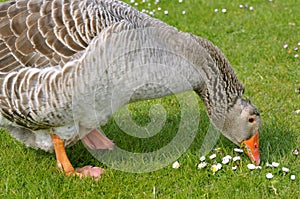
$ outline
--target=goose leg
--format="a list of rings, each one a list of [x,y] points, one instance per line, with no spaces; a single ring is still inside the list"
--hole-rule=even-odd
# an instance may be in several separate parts
[[[68,158],[65,150],[64,141],[54,134],[51,134],[52,141],[53,143],[57,161],[58,168],[64,171],[64,172],[67,176],[73,174],[77,175],[81,177],[92,177],[96,180],[100,179],[102,173],[103,175],[104,171],[104,170],[98,167],[86,166],[82,168],[80,168],[75,171],[74,167],[73,167]]]
[[[52,142],[53,143],[56,156],[57,164],[58,168],[64,171],[65,174],[68,175],[73,174],[75,170],[74,169],[68,158],[66,154],[64,143],[64,141],[60,139],[57,135],[53,134],[51,134]]]

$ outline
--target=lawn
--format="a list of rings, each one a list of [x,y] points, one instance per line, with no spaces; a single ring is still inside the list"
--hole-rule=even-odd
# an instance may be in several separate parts
[[[257,0],[248,1],[240,0],[225,1],[197,0],[185,0],[181,3],[176,0],[160,0],[159,4],[154,4],[154,0],[148,0],[144,3],[140,0],[134,0],[140,4],[136,6],[139,10],[156,10],[153,16],[183,31],[189,32],[210,40],[221,49],[232,65],[239,79],[246,88],[244,97],[250,99],[259,108],[263,122],[260,134],[261,164],[262,169],[251,171],[246,167],[251,161],[243,154],[236,171],[231,170],[234,163],[225,166],[219,171],[214,174],[209,167],[204,169],[197,169],[202,144],[209,127],[209,121],[202,103],[198,98],[197,106],[192,108],[193,115],[198,115],[196,134],[192,135],[185,135],[192,137],[192,142],[186,150],[178,159],[181,165],[179,169],[173,169],[171,163],[165,167],[154,171],[136,173],[120,171],[118,165],[114,167],[101,163],[88,152],[81,142],[67,149],[68,156],[75,167],[80,167],[89,164],[105,168],[106,172],[100,180],[96,182],[90,179],[80,179],[76,177],[67,177],[57,171],[55,155],[29,148],[10,137],[8,132],[0,130],[0,198],[300,198],[300,157],[293,155],[293,151],[300,148],[300,114],[296,114],[296,110],[300,110],[300,93],[295,91],[300,87],[300,60],[294,47],[298,46],[300,27],[300,2],[296,0],[279,1]],[[117,112],[111,120],[102,128],[106,135],[115,141],[117,146],[127,151],[143,153],[158,150],[168,144],[175,138],[180,122],[180,107],[178,98],[195,98],[194,93],[188,92],[175,96],[171,96],[159,99],[140,102],[129,105],[132,121],[141,126],[149,124],[152,120],[149,115],[149,110],[154,110],[152,106],[158,104],[165,109],[166,118],[157,118],[165,121],[162,130],[151,138],[141,139],[129,135],[123,132],[114,118],[123,118],[122,114],[126,112],[124,108]],[[237,155],[233,150],[236,146],[229,141],[222,135],[215,146],[222,149],[218,152],[213,150],[208,154],[217,153],[217,159],[208,162],[220,161],[227,154],[233,156]],[[264,165],[274,161],[281,164],[278,168],[269,168]],[[281,171],[282,166],[289,168],[290,172],[286,174]],[[271,172],[275,177],[269,180],[265,175]],[[296,175],[296,180],[290,180],[290,174]],[[163,14],[167,9],[169,14]],[[221,11],[226,8],[226,12]],[[282,47],[287,44],[287,48]]]

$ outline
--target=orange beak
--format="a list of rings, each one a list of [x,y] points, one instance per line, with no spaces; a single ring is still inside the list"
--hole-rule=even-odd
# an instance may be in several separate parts
[[[250,138],[251,139],[246,140],[241,143],[241,146],[249,157],[252,162],[256,165],[259,165],[260,163],[259,143],[259,132],[258,132]]]

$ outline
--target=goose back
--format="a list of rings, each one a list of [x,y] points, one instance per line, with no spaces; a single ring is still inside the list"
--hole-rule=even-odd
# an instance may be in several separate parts
[[[74,86],[66,82],[73,78],[73,68],[85,52],[91,41],[107,28],[119,23],[127,25],[118,26],[118,31],[126,30],[131,27],[140,27],[149,26],[149,24],[165,24],[139,12],[133,8],[122,2],[115,0],[24,0],[14,0],[0,4],[0,82],[1,86],[0,105],[3,116],[19,125],[33,130],[46,129],[53,127],[61,126],[72,120],[72,114],[70,110],[72,94],[68,88]]]
[[[63,67],[68,61],[80,57],[85,48],[89,45],[90,41],[100,33],[103,29],[123,20],[133,23],[142,24],[137,22],[147,16],[139,13],[134,9],[126,4],[116,0],[82,0],[13,0],[8,2],[2,3],[0,5],[0,73],[6,73],[18,70],[23,67],[30,67],[45,68],[49,66],[58,66]]]

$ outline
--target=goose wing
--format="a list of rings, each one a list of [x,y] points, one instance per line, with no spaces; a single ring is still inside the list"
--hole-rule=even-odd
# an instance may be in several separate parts
[[[6,118],[30,129],[40,129],[64,125],[68,122],[72,122],[74,115],[78,116],[75,120],[85,118],[87,126],[98,126],[97,121],[108,119],[112,113],[125,104],[134,101],[155,98],[187,90],[192,90],[193,86],[201,84],[203,79],[198,75],[202,69],[197,66],[205,66],[206,62],[210,60],[210,56],[189,34],[180,32],[169,26],[155,26],[151,23],[146,21],[144,27],[137,27],[126,21],[121,21],[105,29],[92,41],[79,59],[69,62],[62,68],[25,68],[12,72],[1,80],[0,101],[1,112]],[[159,83],[158,87],[145,87],[134,95],[128,102],[126,94],[130,93],[137,85],[149,83],[146,81]],[[122,100],[117,102],[112,111],[107,109],[114,94],[118,94],[117,99]],[[95,115],[106,117],[101,119],[97,118],[95,124],[89,125],[93,120],[84,114],[91,115],[91,110],[95,110]],[[185,85],[180,80],[178,74],[185,78]],[[165,89],[172,84],[172,91]],[[94,106],[96,101],[96,110]]]
[[[145,17],[145,15],[137,14],[137,11],[126,4],[115,0],[98,1],[94,0],[12,0],[8,2],[0,3],[0,72],[5,73],[12,71],[18,70],[23,67],[31,67],[42,68],[59,65],[61,67],[70,60],[80,57],[85,48],[89,45],[90,41],[100,33],[104,29],[119,21],[124,20],[129,21],[139,17]]]

